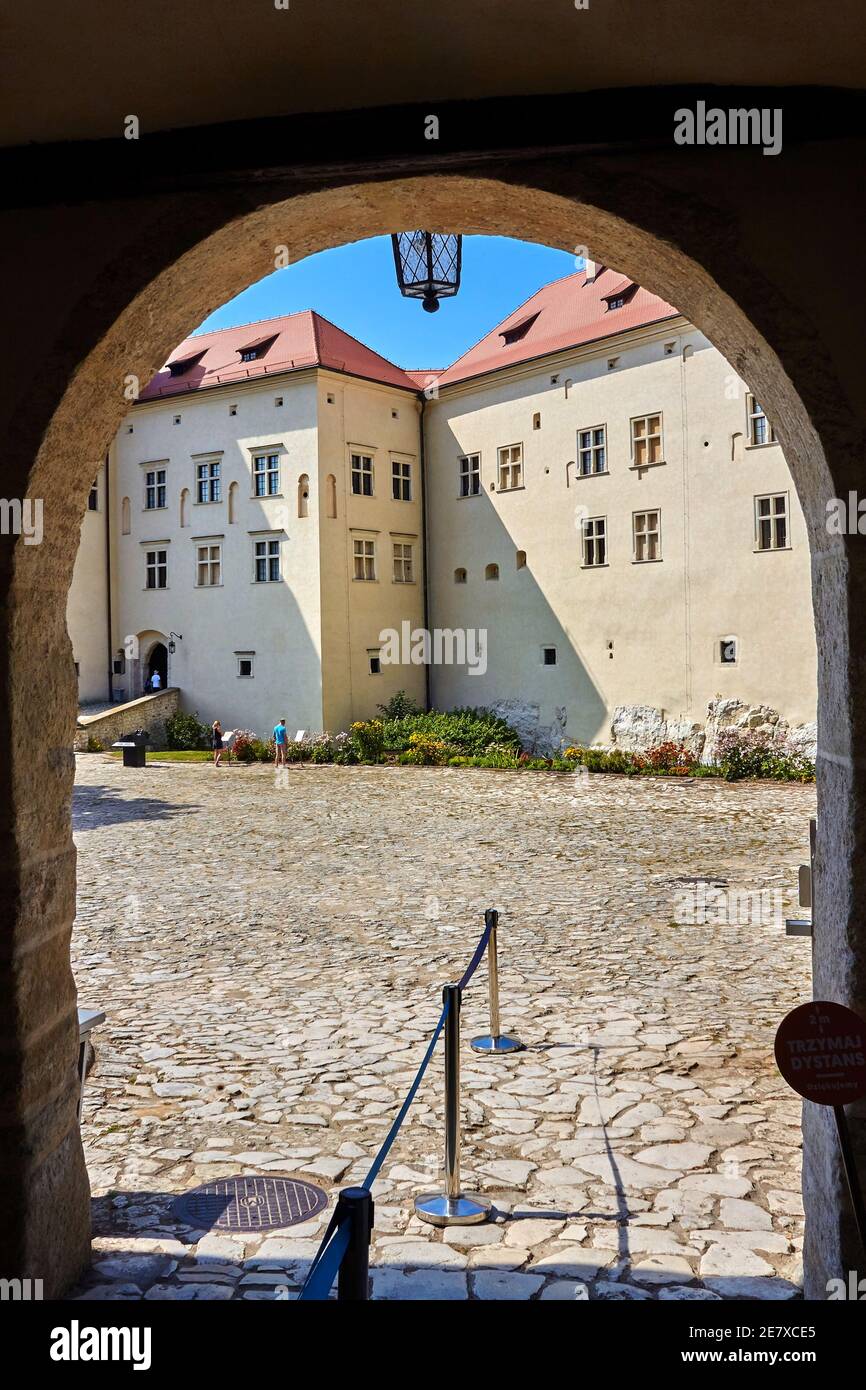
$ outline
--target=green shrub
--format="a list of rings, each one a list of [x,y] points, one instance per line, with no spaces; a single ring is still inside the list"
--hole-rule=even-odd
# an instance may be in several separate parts
[[[368,763],[380,763],[385,745],[384,726],[382,720],[376,719],[367,721],[357,721],[352,724],[350,730],[350,738],[360,761]]]
[[[377,708],[385,721],[396,720],[423,713],[421,709],[413,699],[401,690],[396,693],[386,704],[379,704]]]
[[[211,728],[201,723],[196,715],[179,711],[165,719],[166,742],[168,750],[192,750],[206,748],[211,744]]]
[[[104,747],[101,741],[92,734],[88,736],[86,751],[90,753],[100,753],[104,751]]]
[[[384,721],[384,747],[387,751],[401,753],[409,750],[411,736],[416,733],[424,734],[453,748],[458,756],[481,756],[493,745],[511,749],[515,754],[520,752],[520,740],[518,735],[505,720],[486,709],[458,709],[450,712],[432,711]]]

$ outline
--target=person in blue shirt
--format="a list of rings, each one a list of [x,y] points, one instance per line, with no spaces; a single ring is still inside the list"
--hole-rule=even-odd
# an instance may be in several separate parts
[[[275,767],[286,763],[287,733],[285,718],[283,716],[274,728],[273,735],[275,746]]]

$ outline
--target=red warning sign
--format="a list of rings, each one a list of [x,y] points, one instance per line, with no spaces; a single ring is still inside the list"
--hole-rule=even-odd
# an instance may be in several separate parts
[[[824,1105],[843,1106],[866,1097],[866,1022],[855,1013],[842,1005],[823,1001],[815,1001],[793,1009],[780,1024],[775,1038],[775,1057],[780,1072],[789,1085],[806,1099]]]

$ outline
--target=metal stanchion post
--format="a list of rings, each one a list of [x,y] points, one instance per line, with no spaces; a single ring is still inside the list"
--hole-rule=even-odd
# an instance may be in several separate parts
[[[485,921],[491,923],[487,949],[490,1023],[490,1034],[476,1037],[471,1040],[471,1049],[477,1053],[499,1055],[509,1054],[523,1049],[524,1045],[516,1037],[500,1034],[498,962],[498,911],[490,908],[485,914]]]
[[[460,1189],[460,1013],[462,989],[459,984],[447,984],[443,991],[443,1002],[449,1005],[445,1025],[445,1192],[419,1195],[415,1201],[415,1210],[421,1219],[436,1226],[465,1225],[482,1222],[488,1218],[492,1202],[480,1195],[463,1193]]]
[[[374,1220],[374,1206],[371,1194],[366,1188],[351,1187],[340,1191],[338,1199],[338,1214],[342,1208],[351,1225],[349,1242],[338,1272],[338,1301],[367,1301],[369,1296],[369,1249]]]

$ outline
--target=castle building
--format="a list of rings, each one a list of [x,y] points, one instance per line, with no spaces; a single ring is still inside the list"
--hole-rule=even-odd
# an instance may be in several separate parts
[[[441,708],[482,705],[498,708],[537,745],[688,737],[724,704],[756,722],[779,715],[791,728],[808,728],[816,715],[816,666],[808,544],[801,509],[772,423],[734,369],[677,310],[614,271],[588,262],[586,270],[546,286],[444,371],[404,372],[312,311],[188,338],[130,408],[91,493],[68,609],[81,701],[127,700],[142,694],[155,670],[203,720],[266,732],[282,714],[293,728],[336,731],[371,715],[399,689]]]

